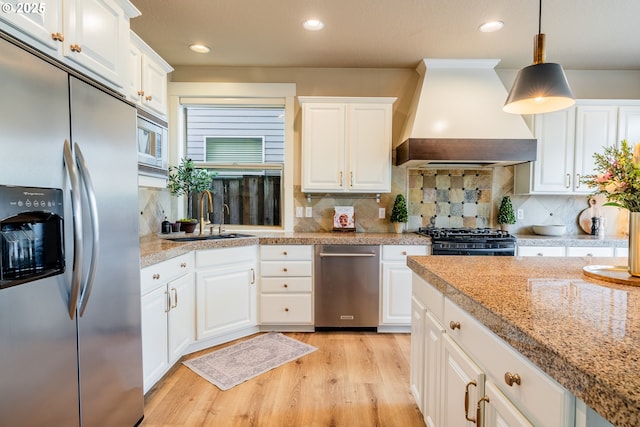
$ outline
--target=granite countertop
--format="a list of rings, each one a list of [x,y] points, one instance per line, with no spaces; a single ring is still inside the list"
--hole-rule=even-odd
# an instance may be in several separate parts
[[[640,375],[638,368],[640,357],[640,287],[615,284],[590,278],[583,274],[582,268],[588,264],[626,265],[626,258],[579,258],[410,256],[407,261],[410,268],[442,292],[447,297],[468,312],[557,381],[616,426],[640,426]]]
[[[555,236],[546,236],[531,234],[513,234],[517,239],[517,244],[521,246],[563,246],[608,247],[628,247],[628,236],[624,235],[616,235],[594,236],[586,234]]]
[[[209,240],[190,242],[173,242],[166,238],[184,236],[184,233],[175,233],[168,235],[150,235],[140,237],[141,267],[146,267],[189,252],[194,250],[255,245],[255,244],[270,245],[282,244],[299,245],[332,244],[357,245],[423,245],[431,243],[429,238],[412,233],[397,234],[393,233],[368,233],[326,232],[302,233],[294,232],[246,232],[254,237]]]

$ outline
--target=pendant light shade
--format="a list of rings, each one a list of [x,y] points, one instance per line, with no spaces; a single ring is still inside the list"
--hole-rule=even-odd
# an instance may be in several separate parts
[[[560,64],[554,63],[545,63],[545,35],[540,33],[541,25],[541,6],[542,0],[540,0],[539,31],[534,40],[534,59],[533,64],[524,68],[519,71],[503,108],[504,112],[516,114],[535,114],[556,111],[572,106],[575,101],[564,72]]]

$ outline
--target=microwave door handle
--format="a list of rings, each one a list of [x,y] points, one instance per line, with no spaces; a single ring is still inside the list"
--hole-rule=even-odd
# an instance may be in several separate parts
[[[87,277],[80,298],[80,306],[79,315],[83,316],[93,287],[99,254],[99,227],[97,203],[91,177],[81,150],[76,142],[74,148],[79,174],[83,188],[87,197],[92,231],[91,242],[92,246],[91,257]]]
[[[82,270],[82,220],[81,197],[81,192],[79,179],[69,141],[65,139],[63,147],[64,163],[70,180],[71,192],[70,191],[73,222],[74,248],[73,246],[73,264],[71,280],[71,286],[68,307],[70,318],[74,320],[80,293],[80,281]]]

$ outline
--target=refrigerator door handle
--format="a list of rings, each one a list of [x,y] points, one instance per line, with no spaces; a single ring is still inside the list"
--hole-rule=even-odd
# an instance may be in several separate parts
[[[69,317],[74,320],[80,293],[80,285],[82,269],[82,217],[80,184],[78,174],[71,150],[71,146],[68,140],[65,140],[63,146],[64,162],[70,180],[71,190],[71,201],[73,217],[74,251],[70,293],[68,305]]]
[[[79,315],[83,316],[85,310],[92,290],[95,279],[96,268],[99,255],[99,223],[97,203],[91,177],[81,150],[77,142],[73,145],[80,178],[84,191],[87,197],[92,230],[91,239],[92,248],[88,274],[80,296],[80,306]]]

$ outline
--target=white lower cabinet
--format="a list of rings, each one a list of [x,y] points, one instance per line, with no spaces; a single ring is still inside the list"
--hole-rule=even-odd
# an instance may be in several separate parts
[[[406,261],[406,257],[410,255],[428,255],[428,245],[382,245],[381,268],[381,311],[380,324],[382,327],[387,326],[408,326],[412,324],[411,309],[411,271],[407,266]]]
[[[411,303],[412,330],[410,348],[410,389],[418,407],[425,417],[427,417],[427,412],[424,406],[424,401],[425,387],[424,383],[425,375],[425,369],[427,369],[427,364],[425,360],[424,351],[425,334],[424,329],[425,322],[424,318],[427,312],[425,306],[418,297],[412,296]]]
[[[312,326],[314,321],[313,312],[313,245],[262,245],[260,249],[260,269],[261,273],[260,286],[260,308],[259,321],[261,325],[268,325],[268,328],[279,326],[285,327],[296,325],[303,325]]]
[[[480,399],[484,395],[485,375],[482,371],[458,346],[448,335],[444,333],[442,341],[442,364],[440,370],[442,375],[440,396],[442,408],[442,416],[439,425],[448,426],[467,426],[484,425],[480,422],[476,423],[476,405],[482,406]]]
[[[522,426],[563,427],[574,426],[575,401],[574,396],[467,313],[417,275],[413,274],[413,324],[411,350],[411,390],[423,414],[427,426],[451,426],[518,427]]]
[[[193,266],[193,255],[189,253],[152,266],[146,267],[141,270],[141,283],[142,295],[141,302],[144,392],[148,391],[169,369],[182,355],[184,351],[194,340],[195,320],[195,296]]]
[[[196,299],[197,303],[196,330],[196,340],[202,340],[236,332],[239,330],[257,325],[257,246],[240,247],[200,250],[196,251]]]

